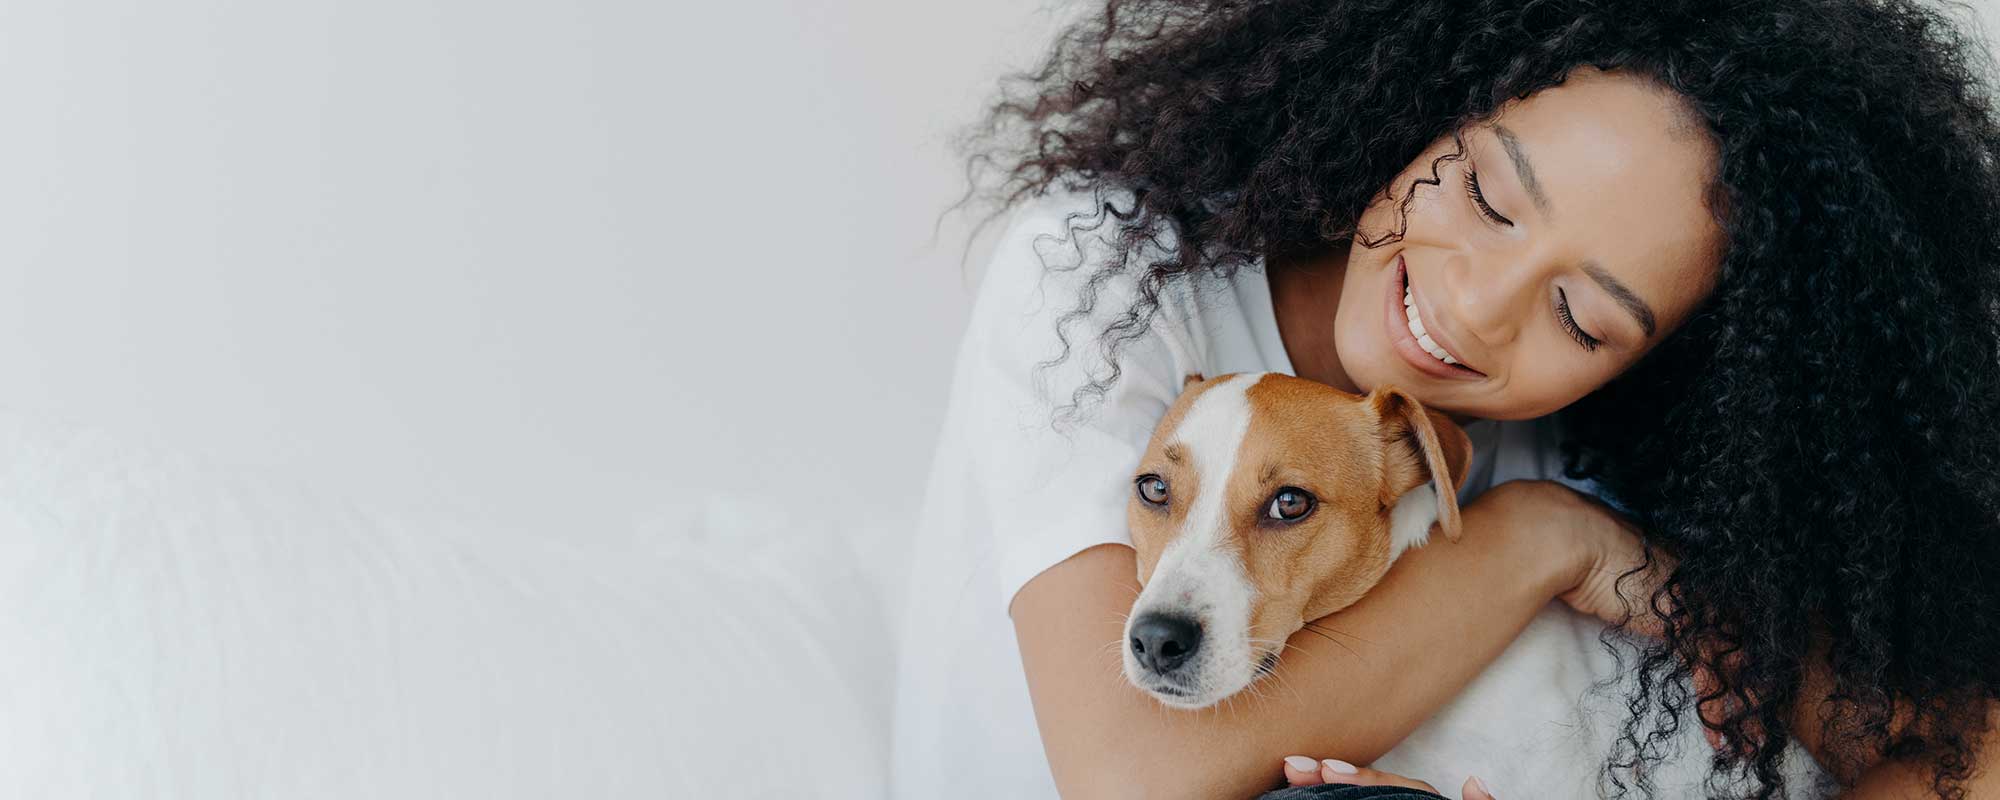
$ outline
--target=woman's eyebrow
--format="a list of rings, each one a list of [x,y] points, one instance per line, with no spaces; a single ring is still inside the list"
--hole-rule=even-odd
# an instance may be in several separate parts
[[[1491,127],[1506,151],[1517,173],[1518,178],[1532,201],[1545,220],[1552,220],[1552,208],[1535,175],[1531,164],[1518,139],[1511,130],[1495,122]]]
[[[1656,330],[1656,322],[1654,313],[1647,304],[1594,260],[1583,262],[1581,269],[1608,293],[1637,320],[1647,337],[1653,336]]]
[[[1649,306],[1631,290],[1593,260],[1586,260],[1581,269],[1633,316],[1649,338],[1656,333],[1656,316]],[[1519,140],[1511,130],[1495,122],[1491,128],[1500,140],[1510,159],[1525,190],[1544,219],[1552,220],[1552,208],[1535,175],[1531,164]]]

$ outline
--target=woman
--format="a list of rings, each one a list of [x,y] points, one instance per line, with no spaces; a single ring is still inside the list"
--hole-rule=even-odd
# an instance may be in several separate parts
[[[1276,783],[1437,780],[1354,770],[1392,749],[1471,681],[1552,601],[1646,638],[1619,737],[1600,757],[1604,792],[1648,794],[1691,705],[1715,741],[1716,792],[1764,798],[1800,791],[1792,742],[1857,798],[1904,791],[2000,796],[2000,748],[1981,747],[2000,676],[2000,377],[2000,128],[1974,66],[1985,50],[1922,5],[1844,0],[1479,3],[1112,3],[1068,32],[1031,81],[1035,94],[996,105],[987,134],[1026,134],[1003,159],[1006,203],[1035,195],[999,242],[966,338],[914,561],[893,760],[899,795],[1252,796]],[[1466,422],[1487,468],[1463,489],[1465,539],[1410,551],[1364,601],[1321,622],[1364,643],[1364,657],[1296,635],[1262,693],[1212,713],[1169,712],[1124,683],[1115,670],[1121,619],[1138,585],[1122,522],[1131,469],[1179,374],[1283,370],[1357,393],[1392,384]],[[1334,760],[1315,772],[1280,765],[1288,753]]]

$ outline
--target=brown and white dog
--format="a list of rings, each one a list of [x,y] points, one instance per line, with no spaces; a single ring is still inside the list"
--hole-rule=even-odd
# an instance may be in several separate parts
[[[1456,494],[1472,459],[1469,438],[1448,418],[1390,386],[1360,397],[1320,383],[1279,373],[1235,373],[1208,379],[1192,374],[1155,430],[1137,475],[1127,514],[1143,589],[1126,623],[1123,662],[1128,680],[1170,706],[1192,710],[1209,706],[1245,688],[1274,667],[1284,642],[1306,623],[1349,606],[1378,583],[1400,552],[1426,542],[1434,522],[1449,540],[1460,536]]]

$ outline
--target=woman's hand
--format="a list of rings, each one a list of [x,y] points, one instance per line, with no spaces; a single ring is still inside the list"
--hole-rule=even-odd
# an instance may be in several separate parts
[[[1671,613],[1672,608],[1652,609],[1651,598],[1678,563],[1667,554],[1654,550],[1650,565],[1642,532],[1632,521],[1602,502],[1552,480],[1519,480],[1498,484],[1480,495],[1473,504],[1504,519],[1504,526],[1524,533],[1545,562],[1557,566],[1555,597],[1576,610],[1636,634],[1657,638],[1663,635],[1661,612]],[[1428,783],[1331,759],[1317,761],[1304,755],[1284,758],[1283,772],[1290,786],[1305,786],[1329,783],[1396,786],[1438,793]],[[1709,744],[1719,749],[1723,744],[1715,726],[1740,704],[1719,691],[1707,657],[1693,664],[1693,678]],[[1464,800],[1495,800],[1491,792],[1474,776],[1460,789]]]
[[[1304,756],[1289,756],[1283,760],[1283,771],[1289,786],[1307,786],[1323,784],[1343,784],[1381,786],[1396,786],[1441,794],[1428,783],[1364,767],[1358,767],[1336,759],[1315,760]],[[1468,778],[1461,790],[1462,800],[1498,800],[1477,776]]]
[[[1516,480],[1497,485],[1474,501],[1497,503],[1510,517],[1552,539],[1553,557],[1567,560],[1570,579],[1558,598],[1576,610],[1640,635],[1657,638],[1664,634],[1660,612],[1672,613],[1670,606],[1656,610],[1650,605],[1653,594],[1678,563],[1669,555],[1655,550],[1651,566],[1620,581],[1620,577],[1646,564],[1646,551],[1641,530],[1623,515],[1602,502],[1552,480]],[[1720,723],[1743,708],[1742,699],[1721,691],[1715,672],[1717,647],[1701,646],[1702,657],[1692,663],[1692,680],[1707,741],[1718,750],[1724,746],[1719,729]],[[1740,660],[1740,652],[1730,651],[1724,660]],[[1754,722],[1746,732],[1756,736]]]
[[[1645,563],[1645,546],[1639,527],[1604,503],[1557,482],[1546,480],[1515,480],[1496,485],[1473,502],[1495,507],[1521,529],[1528,531],[1547,548],[1547,557],[1562,565],[1563,588],[1556,597],[1577,610],[1644,635],[1659,637],[1662,625],[1648,606],[1648,599],[1674,567],[1671,557],[1655,551],[1652,568],[1619,582],[1619,576]]]

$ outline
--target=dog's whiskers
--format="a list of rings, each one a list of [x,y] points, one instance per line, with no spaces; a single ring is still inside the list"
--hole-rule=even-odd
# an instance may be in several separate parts
[[[1282,675],[1278,674],[1276,667],[1282,660],[1282,654],[1287,648],[1304,651],[1286,641],[1251,637],[1249,641],[1252,646],[1264,645],[1275,646],[1276,650],[1255,668],[1255,676],[1247,687],[1260,698],[1265,696],[1257,690],[1257,684],[1267,677],[1279,688],[1287,691],[1295,702],[1304,699],[1297,689]]]
[[[1345,643],[1321,630],[1319,626],[1308,622],[1301,630],[1310,632],[1328,641],[1341,648],[1354,657],[1359,658],[1360,654]]]
[[[1358,636],[1338,629],[1326,624],[1315,622],[1309,622],[1304,624],[1308,627],[1313,627],[1344,636],[1357,641],[1369,644],[1374,644],[1374,642]]]

